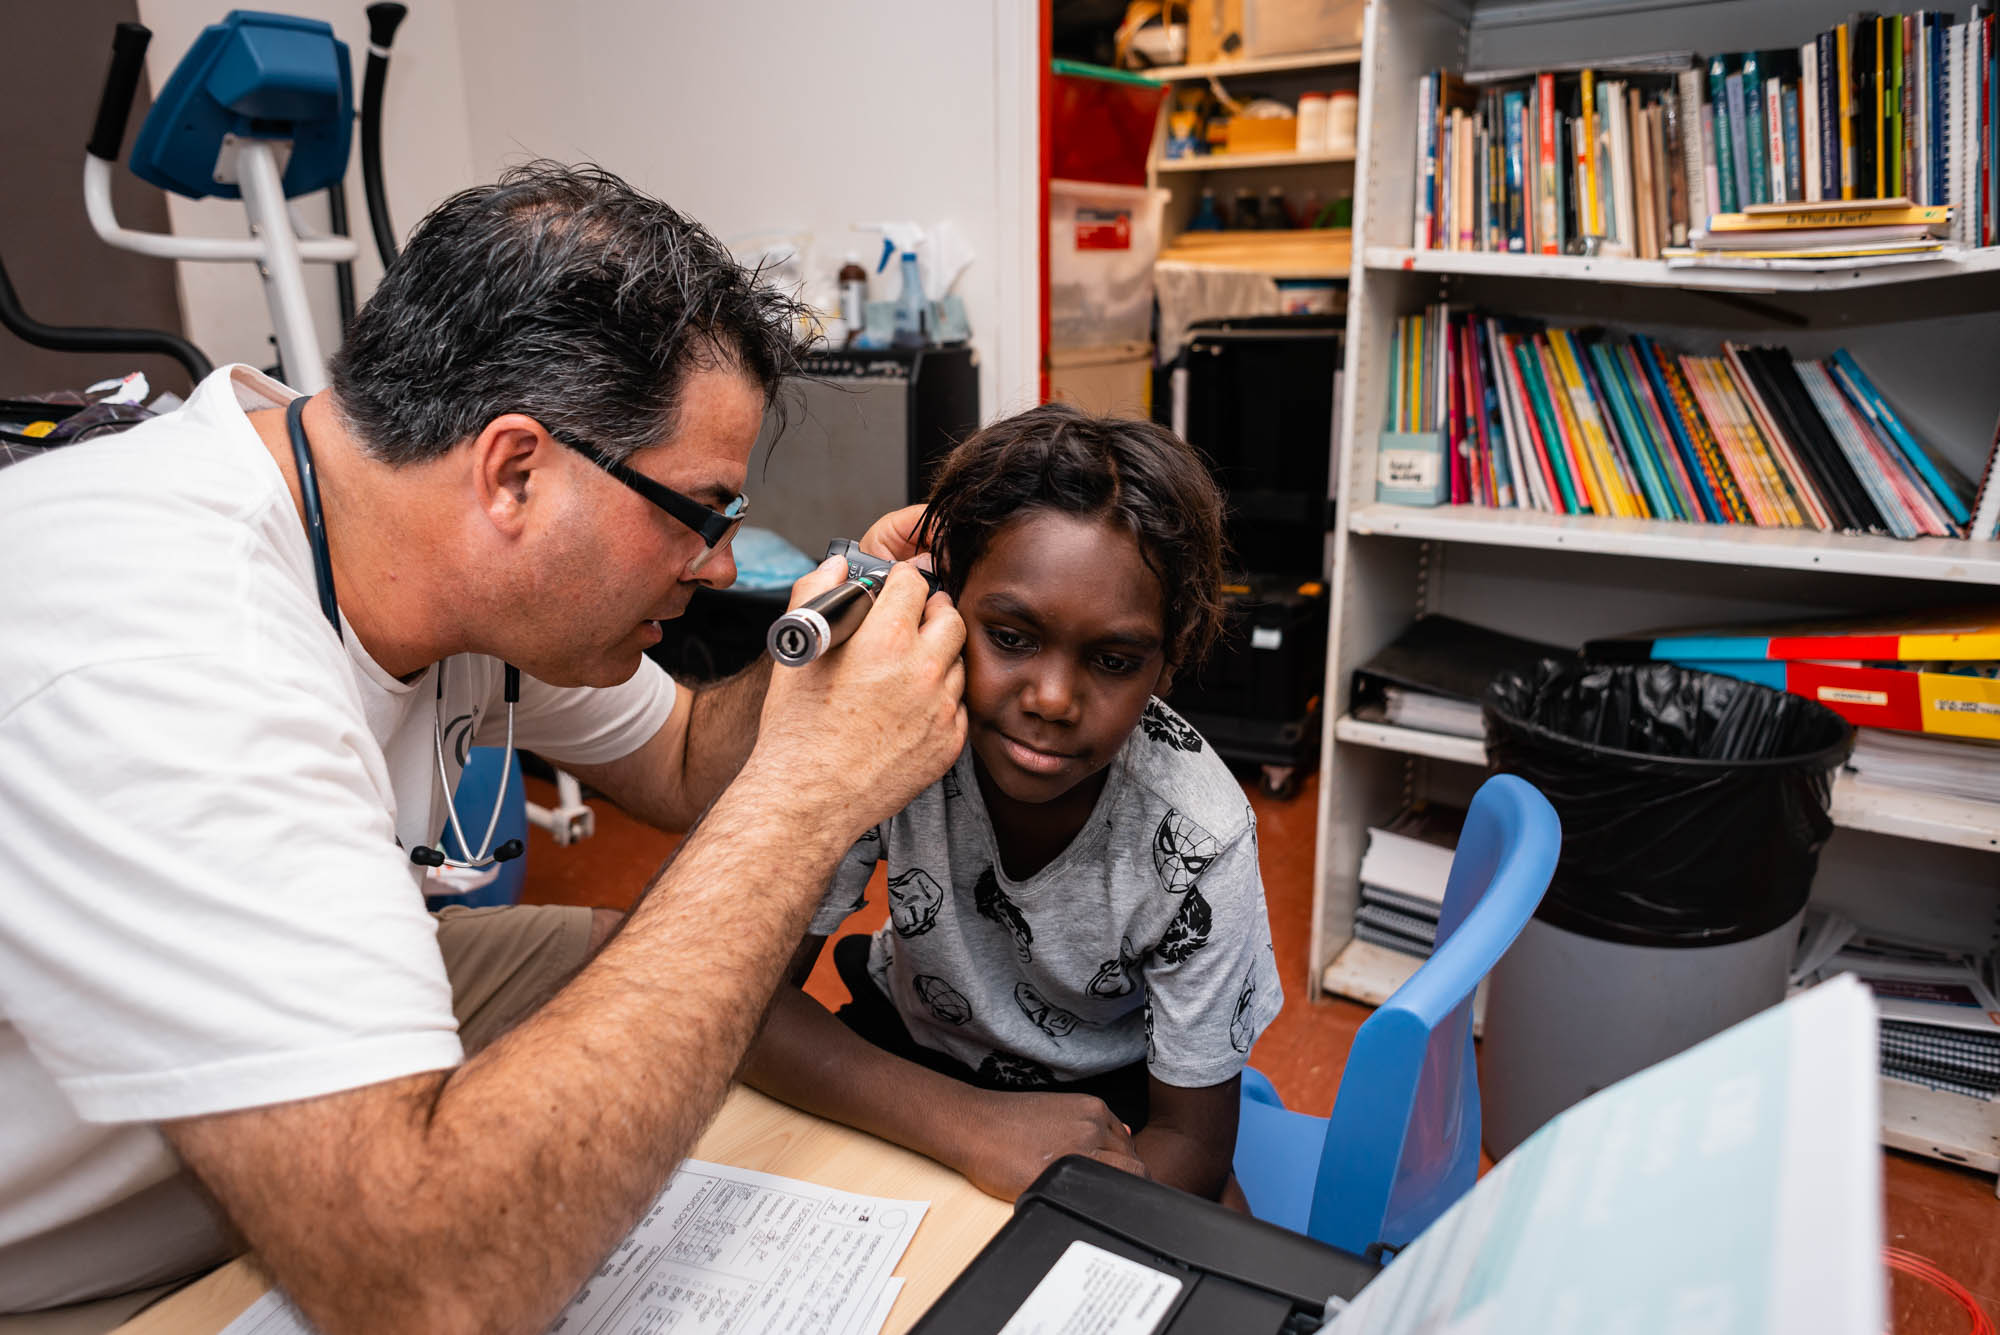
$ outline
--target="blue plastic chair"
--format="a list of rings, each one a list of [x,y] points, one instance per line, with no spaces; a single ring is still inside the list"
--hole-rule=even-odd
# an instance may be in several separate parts
[[[1482,784],[1471,806],[1453,859],[1433,956],[1359,1027],[1332,1111],[1326,1119],[1284,1109],[1266,1076],[1252,1068],[1245,1071],[1233,1168],[1255,1215],[1356,1254],[1405,1246],[1474,1184],[1478,1168],[1481,1122],[1472,1033],[1474,990],[1529,921],[1551,881],[1560,849],[1561,825],[1553,808],[1534,787],[1516,776],[1496,775]]]

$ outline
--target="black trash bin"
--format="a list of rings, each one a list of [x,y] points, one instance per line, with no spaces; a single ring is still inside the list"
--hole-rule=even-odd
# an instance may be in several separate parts
[[[1787,967],[1821,848],[1832,830],[1828,809],[1832,775],[1852,746],[1852,728],[1837,715],[1813,701],[1740,680],[1663,663],[1613,664],[1550,659],[1528,674],[1502,674],[1483,699],[1489,761],[1495,771],[1521,775],[1545,794],[1562,819],[1564,849],[1538,914],[1494,971],[1486,1010],[1484,1130],[1488,1152],[1501,1157],[1562,1109],[1783,999]]]

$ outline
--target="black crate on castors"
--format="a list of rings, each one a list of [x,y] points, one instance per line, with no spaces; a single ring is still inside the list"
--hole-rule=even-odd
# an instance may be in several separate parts
[[[1176,682],[1169,702],[1205,736],[1225,760],[1262,766],[1265,789],[1282,797],[1295,790],[1299,771],[1315,762],[1318,750],[1319,702],[1323,685],[1328,626],[1328,593],[1323,583],[1276,576],[1255,576],[1225,589],[1226,617],[1223,633],[1203,664]]]

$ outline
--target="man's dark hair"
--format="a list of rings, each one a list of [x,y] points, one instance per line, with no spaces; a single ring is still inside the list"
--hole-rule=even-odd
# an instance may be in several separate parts
[[[929,546],[945,591],[959,597],[970,571],[1000,527],[1030,511],[1041,509],[1113,521],[1131,532],[1163,592],[1167,660],[1179,671],[1196,665],[1216,638],[1222,623],[1223,497],[1207,468],[1180,436],[1150,421],[1089,414],[1067,404],[1051,403],[994,422],[952,450],[936,479],[918,531],[919,541]]]
[[[538,161],[507,171],[496,183],[463,191],[442,203],[417,226],[374,294],[352,322],[330,368],[334,398],[349,427],[376,457],[397,465],[437,457],[508,412],[525,412],[557,436],[594,445],[614,458],[669,441],[677,427],[682,392],[691,371],[738,368],[763,390],[768,404],[799,353],[800,306],[744,269],[703,226],[600,168]]]

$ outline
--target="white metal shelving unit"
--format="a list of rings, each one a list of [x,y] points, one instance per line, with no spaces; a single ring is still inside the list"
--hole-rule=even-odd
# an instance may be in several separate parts
[[[1637,328],[1696,347],[1722,339],[1783,344],[1808,357],[1847,345],[1962,472],[1979,473],[2000,404],[2000,253],[1990,251],[1896,268],[1785,272],[1670,269],[1653,261],[1410,250],[1418,78],[1429,69],[1526,67],[1697,46],[1704,53],[1792,45],[1846,17],[1845,0],[1683,0],[1603,6],[1584,15],[1571,0],[1379,0],[1370,5],[1361,74],[1354,242],[1358,259],[1350,285],[1340,474],[1309,987],[1376,1004],[1416,965],[1352,938],[1365,831],[1419,795],[1463,802],[1484,776],[1484,743],[1370,723],[1348,713],[1351,674],[1424,612],[1439,612],[1561,645],[1639,628],[1906,608],[2000,598],[2000,543],[1892,539],[1451,507],[1407,508],[1374,502],[1375,442],[1382,425],[1395,320],[1441,298],[1510,313]],[[1815,901],[1849,914],[1983,949],[2000,943],[2000,806],[1873,788],[1843,773],[1834,785],[1834,829],[1813,887]],[[2000,1171],[2000,1106],[1884,1080],[1884,1142],[1981,1168]]]

